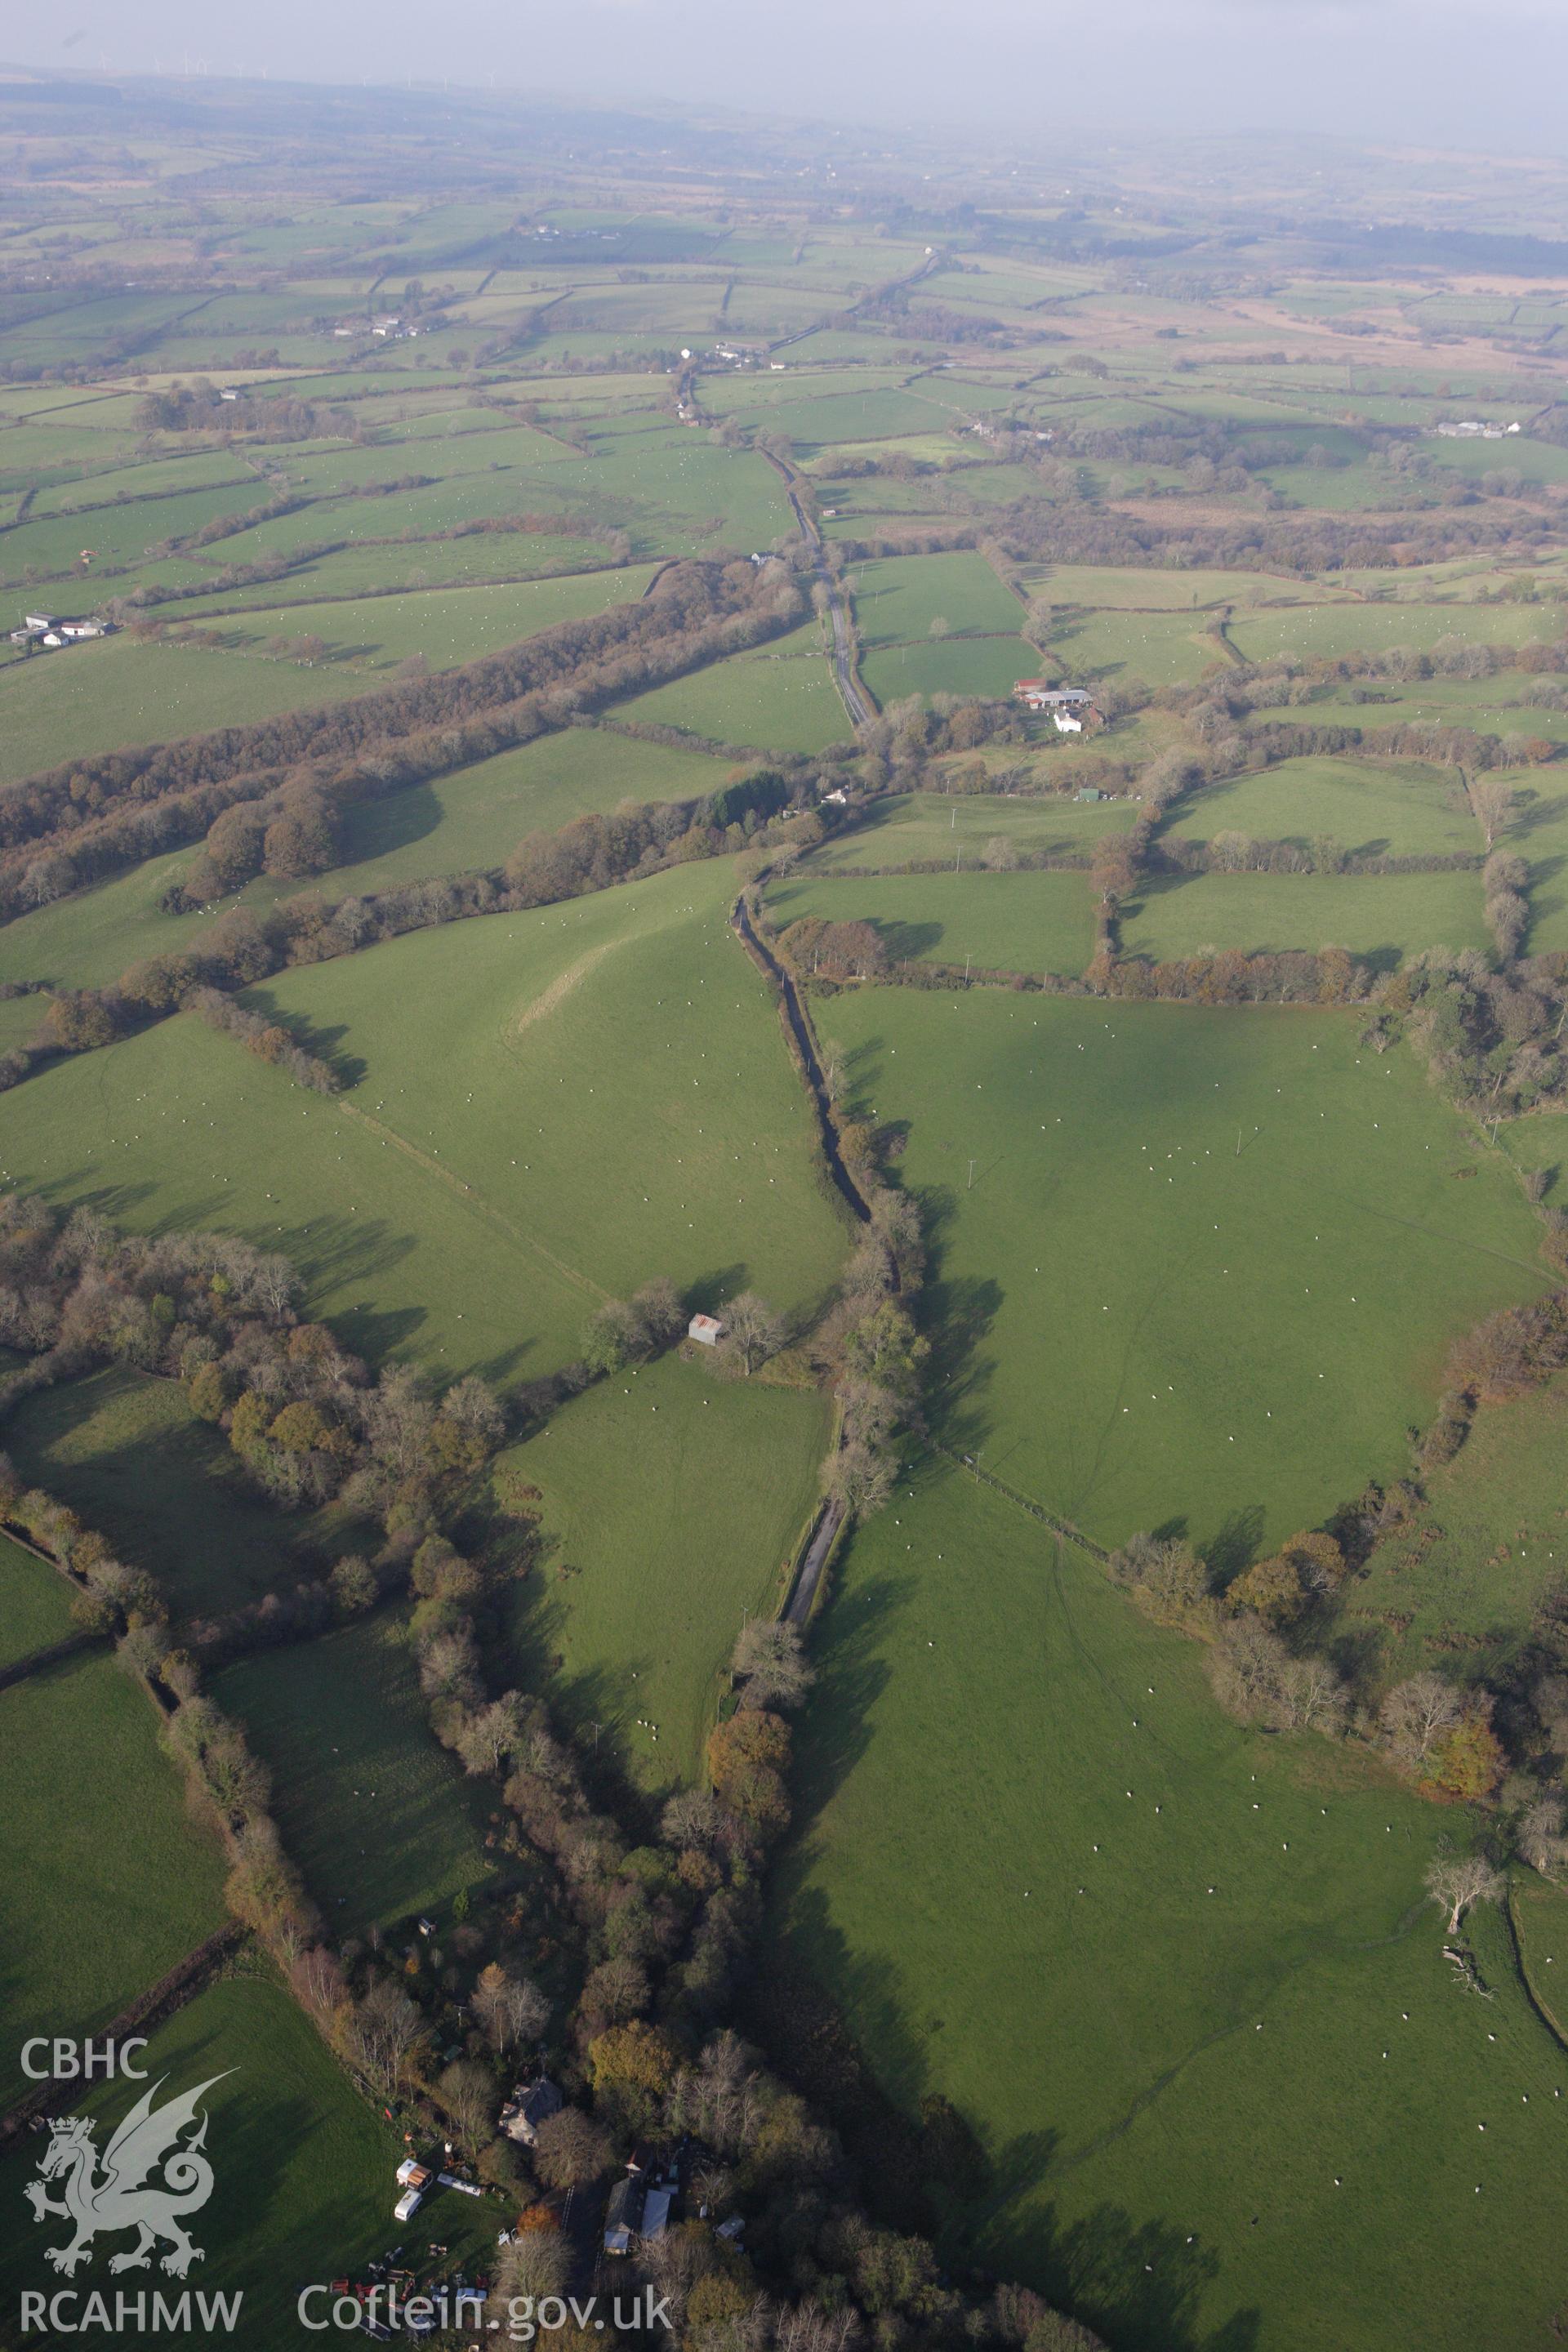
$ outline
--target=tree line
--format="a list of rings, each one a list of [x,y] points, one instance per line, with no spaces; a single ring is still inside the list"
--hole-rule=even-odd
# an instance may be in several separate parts
[[[594,616],[555,625],[499,655],[349,701],[154,746],[86,758],[16,784],[0,809],[0,919],[203,835],[229,807],[293,787],[342,796],[371,795],[472,763],[566,722],[573,711],[618,698],[781,632],[798,619],[799,595],[787,574],[742,563],[682,563],[668,568],[647,597]]]

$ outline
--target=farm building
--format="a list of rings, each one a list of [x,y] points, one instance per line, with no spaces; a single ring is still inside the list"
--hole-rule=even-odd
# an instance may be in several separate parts
[[[542,2074],[531,2084],[518,2085],[500,2112],[500,2126],[503,2135],[521,2146],[532,2147],[536,2142],[539,2126],[560,2110],[564,2103],[560,2089]]]
[[[1039,679],[1026,679],[1016,682],[1012,695],[1032,710],[1055,712],[1082,710],[1092,703],[1092,696],[1085,689],[1051,688]]]
[[[710,1347],[715,1346],[723,1339],[725,1328],[721,1319],[704,1313],[699,1313],[692,1317],[689,1325],[688,1337],[699,1343]]]
[[[1082,733],[1084,724],[1083,719],[1071,711],[1058,707],[1052,710],[1053,722],[1057,730],[1062,733]]]
[[[36,614],[26,615],[23,626],[9,632],[9,642],[15,646],[55,649],[113,634],[113,625],[98,617],[64,619]]]

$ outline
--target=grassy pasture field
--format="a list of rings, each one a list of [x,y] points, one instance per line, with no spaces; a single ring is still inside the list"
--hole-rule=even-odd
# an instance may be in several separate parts
[[[1528,950],[1533,955],[1568,948],[1568,791],[1544,779],[1538,788],[1520,792],[1521,813],[1501,844],[1525,856],[1530,867],[1529,888],[1531,924],[1527,940]]]
[[[212,1684],[216,1703],[245,1726],[248,1741],[274,1774],[273,1810],[284,1841],[336,1937],[408,1923],[420,1913],[440,1913],[464,1887],[477,1891],[491,1873],[483,1851],[482,1802],[431,1734],[413,1659],[395,1618],[384,1613],[314,1641],[258,1654],[226,1668]]]
[[[783,1570],[817,1502],[817,1470],[829,1444],[827,1406],[816,1392],[725,1379],[700,1357],[693,1363],[672,1359],[608,1377],[554,1414],[547,1428],[506,1456],[507,1464],[541,1486],[549,1554],[518,1588],[511,1622],[519,1674],[540,1687],[581,1738],[597,1722],[604,1750],[639,1789],[656,1792],[700,1779],[702,1744],[742,1613],[769,1613],[782,1598]]]
[[[844,1062],[855,1112],[907,1130],[900,1179],[926,1205],[937,1259],[929,1312],[936,1349],[931,1405],[938,1435],[1110,1545],[1138,1528],[1179,1524],[1227,1572],[1378,1478],[1405,1474],[1407,1428],[1430,1420],[1448,1346],[1484,1314],[1547,1287],[1534,1222],[1511,1177],[1434,1095],[1410,1055],[1359,1054],[1356,1015],[1288,1007],[1225,1011],[866,987],[820,1006],[818,1029]]]
[[[1467,1999],[1439,1956],[1440,1916],[1423,1899],[1423,1869],[1445,1837],[1463,1845],[1469,1824],[1422,1803],[1353,1754],[1309,1738],[1249,1736],[1219,1713],[1205,1686],[1202,1647],[1149,1624],[1083,1555],[959,1471],[926,1465],[849,1545],[816,1651],[820,1679],[799,1735],[797,1837],[774,1885],[778,1952],[827,1989],[888,2091],[909,2111],[931,2092],[950,2098],[981,2136],[991,2177],[972,2208],[948,2211],[948,2258],[1027,2278],[1130,2352],[1246,2345],[1251,2352],[1423,2352],[1541,2341],[1562,2291],[1554,2249],[1568,2207],[1554,2149],[1568,2059],[1525,2003],[1496,1913],[1473,1914],[1469,1932],[1492,2002]]]
[[[816,877],[848,866],[891,867],[920,860],[978,860],[992,839],[1005,838],[1019,852],[1086,856],[1109,834],[1129,830],[1137,815],[1132,801],[1078,802],[1069,795],[946,794],[925,792],[881,798],[870,803],[857,825],[829,838],[809,855],[805,870]]]
[[[567,501],[604,502],[610,520],[630,530],[637,553],[666,556],[711,551],[716,545],[745,553],[764,549],[795,528],[781,479],[760,455],[716,447],[705,436],[669,431],[602,441],[589,457],[552,466],[547,478],[552,493]]]
[[[826,1291],[845,1247],[839,1218],[813,1167],[810,1118],[779,1039],[773,1004],[726,924],[732,879],[727,860],[679,869],[557,908],[452,925],[279,978],[245,1001],[277,1012],[342,1058],[354,1082],[336,1099],[311,1097],[187,1015],[43,1074],[0,1102],[0,1164],[14,1181],[59,1200],[91,1198],[132,1230],[217,1225],[291,1255],[307,1278],[313,1311],[332,1317],[351,1347],[375,1360],[395,1349],[447,1375],[481,1368],[497,1379],[531,1378],[574,1357],[581,1328],[608,1290],[623,1294],[657,1273],[715,1297],[749,1285],[795,1312]]]
[[[1254,951],[1315,950],[1333,945],[1395,966],[1408,954],[1434,945],[1489,950],[1479,873],[1462,871],[1380,876],[1209,874],[1141,881],[1137,897],[1127,903],[1121,926],[1123,952],[1165,961],[1217,948]]]
[[[29,2034],[95,2032],[223,1923],[223,1862],[215,1842],[186,1817],[177,1769],[159,1751],[156,1710],[103,1650],[81,1654],[0,1690],[0,1750],[6,1758],[6,1801],[0,1814],[0,2095],[11,2098],[23,2087],[19,2048]]]
[[[175,1615],[218,1613],[322,1570],[352,1540],[355,1524],[339,1509],[283,1517],[249,1486],[224,1436],[190,1414],[181,1385],[117,1367],[26,1397],[6,1421],[6,1447],[22,1478],[67,1502],[87,1524],[105,1534],[123,1558],[155,1573]]]
[[[7,1667],[67,1638],[76,1632],[70,1614],[70,1591],[57,1571],[9,1538],[0,1535],[0,1668]]]
[[[1551,640],[1559,631],[1551,611],[1522,604],[1419,604],[1397,601],[1373,604],[1331,604],[1237,614],[1230,637],[1248,661],[1264,661],[1281,656],[1308,658],[1408,646],[1427,649],[1444,638],[1459,636],[1493,645],[1514,646]]]
[[[391,593],[358,599],[310,601],[199,619],[236,653],[255,655],[275,635],[319,635],[328,647],[327,664],[374,672],[421,654],[435,670],[471,662],[563,621],[587,616],[639,598],[651,573],[647,567],[589,570],[555,578]],[[391,551],[400,567],[407,564],[409,549]],[[359,690],[374,690],[368,678]],[[304,673],[313,677],[319,662]]]
[[[865,561],[855,567],[850,583],[856,619],[862,644],[867,647],[910,643],[929,635],[932,622],[944,623],[952,632],[1016,635],[1023,609],[984,558],[974,552]]]
[[[1426,1501],[1405,1526],[1384,1538],[1371,1554],[1363,1578],[1345,1598],[1342,1611],[1347,1633],[1380,1643],[1380,1673],[1389,1682],[1429,1668],[1487,1675],[1505,1670],[1516,1654],[1538,1600],[1568,1572],[1568,1382],[1559,1377],[1542,1391],[1479,1412],[1456,1459],[1425,1476]]]
[[[813,915],[833,921],[866,919],[874,922],[892,960],[931,960],[961,966],[971,954],[977,966],[996,970],[1067,974],[1082,972],[1095,950],[1093,898],[1087,874],[1074,871],[983,872],[973,870],[955,874],[868,877],[827,874],[793,881],[769,894],[770,914],[780,926]]]
[[[445,2237],[460,2254],[486,2211],[465,2198],[439,2195],[400,2233],[390,2219],[402,2139],[353,2088],[288,1991],[267,1976],[257,1974],[222,1978],[153,2032],[143,2062],[153,2082],[166,2079],[165,2099],[219,2076],[204,2101],[216,2183],[195,2234],[205,2256],[186,2283],[196,2292],[244,2294],[237,2325],[221,2339],[241,2352],[278,2352],[284,2345],[311,2341],[298,2327],[297,2303],[301,2284],[363,2273],[363,2265],[400,2235],[412,2260],[420,2260],[430,2242]],[[25,2180],[35,2168],[40,2145],[30,2141],[0,2166],[0,2193],[18,2218],[0,2252],[0,2288],[12,2310],[24,2288],[50,2294],[60,2283],[43,2260],[42,2248],[60,2242],[62,2224],[34,2228],[21,2202]],[[110,2126],[129,2107],[137,2085],[99,2084],[84,2094],[80,2105]],[[163,2331],[161,2340],[175,2347],[208,2345],[212,2334]],[[155,2272],[151,2275],[172,2303],[181,2287]],[[319,2297],[315,2315],[331,2306]]]
[[[1066,679],[1087,681],[1121,675],[1154,686],[1194,683],[1207,670],[1226,662],[1223,651],[1203,614],[1125,611],[1110,608],[1066,617],[1051,630],[1048,653]],[[1050,659],[1038,666],[1052,675]]]
[[[294,557],[284,578],[260,581],[216,593],[210,617],[200,604],[186,608],[198,623],[220,625],[231,616],[278,604],[281,596],[290,600],[289,634],[311,629],[310,610],[320,599],[328,604],[384,594],[497,583],[519,585],[605,571],[606,551],[601,542],[547,534],[472,535],[450,541],[426,539],[385,544],[346,544],[323,554]]]
[[[1032,595],[1046,603],[1068,607],[1120,608],[1134,611],[1206,612],[1220,604],[1258,605],[1276,600],[1282,604],[1338,602],[1348,593],[1332,581],[1302,582],[1285,574],[1220,571],[1205,568],[1199,572],[1165,572],[1148,566],[1100,566],[1061,564],[1046,567],[1027,577]]]
[[[849,740],[853,730],[822,647],[818,625],[814,622],[762,649],[731,656],[616,706],[611,715],[619,719],[683,728],[710,740],[763,751],[794,751],[808,755]]]
[[[1483,840],[1458,779],[1451,772],[1415,761],[1378,761],[1313,756],[1289,760],[1258,772],[1215,784],[1185,798],[1171,818],[1169,830],[1208,841],[1224,831],[1237,831],[1258,839],[1279,839],[1306,848],[1314,837],[1326,836],[1363,854],[1426,855],[1459,852],[1480,856]]]
[[[1042,664],[1037,650],[1016,635],[952,636],[881,647],[868,652],[860,665],[863,680],[882,706],[912,695],[929,697],[941,693],[1005,699],[1019,678],[1038,674]]]
[[[0,677],[0,786],[74,759],[244,723],[370,691],[364,676],[329,663],[277,662],[178,645],[140,645],[124,635],[7,665]]]

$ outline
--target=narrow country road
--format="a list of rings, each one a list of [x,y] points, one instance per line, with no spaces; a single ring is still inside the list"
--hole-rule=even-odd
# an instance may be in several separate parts
[[[845,1506],[837,1500],[829,1500],[824,1505],[784,1611],[784,1622],[804,1627],[811,1615],[826,1562],[845,1517]]]
[[[868,725],[876,714],[857,674],[848,619],[837,582],[826,563],[821,535],[798,496],[795,468],[768,451],[763,453],[785,483],[787,498],[798,528],[811,555],[815,574],[825,591],[833,635],[832,662],[836,681],[852,723],[857,727]]]

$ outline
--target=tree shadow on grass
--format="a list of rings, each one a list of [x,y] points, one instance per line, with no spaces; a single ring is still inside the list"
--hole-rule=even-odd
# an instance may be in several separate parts
[[[317,1025],[297,1013],[280,1008],[268,991],[260,989],[247,992],[247,1007],[263,1012],[287,1032],[294,1045],[328,1065],[338,1080],[339,1090],[346,1092],[359,1086],[368,1075],[368,1065],[359,1055],[341,1055],[338,1049],[350,1032],[346,1022],[327,1025]]]
[[[1259,1503],[1236,1508],[1200,1548],[1208,1564],[1212,1584],[1222,1591],[1249,1567],[1259,1553],[1265,1523],[1265,1510]]]
[[[1084,2217],[1065,2224],[1038,2193],[1055,2156],[1057,2136],[1049,2131],[1021,2134],[992,2159],[998,2192],[992,2201],[990,2222],[977,2248],[989,2269],[1022,2278],[1104,2336],[1121,2352],[1257,2352],[1262,2317],[1256,2309],[1239,2310],[1214,2331],[1197,2326],[1194,2307],[1220,2273],[1219,2257],[1175,2221],[1136,2218],[1121,2206],[1103,2202]]]
[[[338,869],[370,861],[425,839],[438,828],[446,814],[428,782],[412,784],[385,797],[363,803],[349,812],[336,866]]]
[[[725,1303],[745,1288],[749,1269],[747,1262],[741,1261],[713,1268],[697,1276],[687,1287],[681,1303],[691,1313],[719,1314]]]
[[[941,922],[874,919],[873,926],[893,962],[915,960],[934,952],[943,940],[945,934],[944,926]]]
[[[870,1712],[889,1680],[883,1639],[893,1619],[917,1599],[916,1580],[911,1575],[881,1573],[838,1595],[825,1622],[826,1636],[814,1651],[816,1680],[811,1706],[797,1722],[791,1780],[795,1828],[792,1869],[808,1860],[809,1828],[867,1752],[871,1740]],[[852,1562],[856,1538],[852,1536],[847,1560]]]

